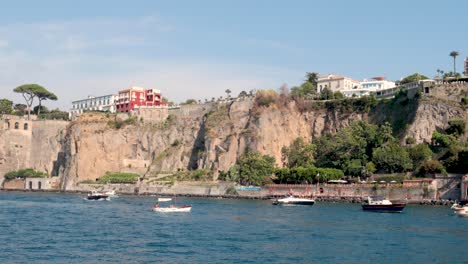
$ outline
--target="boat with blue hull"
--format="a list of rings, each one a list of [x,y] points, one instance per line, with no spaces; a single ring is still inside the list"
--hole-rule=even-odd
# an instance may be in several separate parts
[[[393,203],[390,201],[381,196],[376,196],[372,197],[368,197],[366,201],[362,204],[362,209],[365,211],[381,212],[400,213],[405,208],[406,204],[404,203]]]

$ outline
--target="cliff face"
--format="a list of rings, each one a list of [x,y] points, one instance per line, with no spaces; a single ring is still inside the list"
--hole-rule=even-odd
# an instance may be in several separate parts
[[[33,168],[47,173],[52,176],[57,176],[58,172],[53,170],[59,159],[58,154],[63,142],[64,136],[68,122],[62,121],[29,121],[21,119],[3,119],[3,123],[11,122],[10,129],[6,124],[0,131],[0,176],[0,182],[3,181],[3,175],[10,171],[26,168]],[[18,129],[13,125],[18,123]],[[25,131],[25,125],[28,125]]]
[[[109,171],[137,172],[152,178],[160,173],[189,169],[206,169],[213,170],[216,176],[219,171],[228,170],[248,148],[275,157],[277,163],[281,164],[281,148],[289,145],[298,137],[303,137],[309,140],[326,132],[335,132],[353,121],[362,119],[365,115],[357,113],[343,115],[325,110],[305,113],[299,112],[293,102],[281,108],[274,106],[255,110],[253,98],[229,103],[188,107],[171,112],[167,120],[158,124],[145,124],[138,121],[119,129],[113,129],[108,126],[109,119],[101,115],[89,116],[71,124],[68,129],[60,156],[64,157],[64,162],[58,170],[63,178],[62,188],[71,189],[77,182],[85,180],[94,180]]]
[[[424,101],[420,103],[419,102],[415,115],[414,121],[408,124],[408,128],[405,136],[414,138],[417,143],[425,142],[430,143],[434,131],[442,131],[447,128],[449,120],[455,118],[462,118],[468,121],[468,112],[460,107],[455,106],[452,104],[439,101]]]
[[[0,173],[3,174],[11,170],[29,167],[46,171],[51,175],[60,175],[62,189],[74,189],[77,182],[97,179],[108,171],[135,172],[148,177],[155,177],[166,172],[190,169],[209,169],[214,171],[215,179],[219,171],[230,169],[241,154],[250,149],[274,156],[277,164],[281,164],[281,148],[289,145],[299,136],[308,141],[325,133],[333,133],[357,120],[368,120],[374,123],[381,123],[391,120],[386,116],[389,110],[383,106],[370,113],[355,111],[341,112],[332,108],[323,107],[317,110],[300,111],[293,101],[278,105],[258,106],[253,98],[246,98],[227,103],[185,106],[177,110],[171,110],[167,119],[158,123],[147,123],[137,119],[130,122],[122,122],[123,126],[118,129],[111,123],[115,120],[102,114],[89,114],[71,123],[52,121],[34,121],[31,133],[0,129]],[[434,130],[445,129],[449,119],[456,117],[467,119],[467,113],[460,107],[448,102],[433,100],[418,100],[416,104],[404,110],[412,113],[398,113],[397,116],[405,116],[407,124],[402,131],[402,138],[409,136],[414,137],[418,142],[429,141]]]

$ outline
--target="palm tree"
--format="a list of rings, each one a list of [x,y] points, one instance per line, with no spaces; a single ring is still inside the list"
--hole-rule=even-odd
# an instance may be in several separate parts
[[[456,74],[456,57],[459,56],[459,52],[457,51],[452,51],[449,55],[449,56],[453,57],[454,70],[454,74]]]
[[[439,69],[436,70],[437,73],[437,77],[439,77],[441,72],[441,70]]]

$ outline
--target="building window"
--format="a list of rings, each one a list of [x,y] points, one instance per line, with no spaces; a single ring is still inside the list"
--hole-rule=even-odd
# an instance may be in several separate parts
[[[28,123],[24,123],[24,130],[28,130]]]
[[[39,181],[38,184],[38,190],[41,190],[42,184],[43,183]]]
[[[8,121],[6,122],[7,128],[8,129],[10,129],[10,122]]]
[[[17,122],[15,122],[14,129],[19,129],[19,123]]]
[[[32,189],[32,181],[30,181],[29,184],[29,189]]]

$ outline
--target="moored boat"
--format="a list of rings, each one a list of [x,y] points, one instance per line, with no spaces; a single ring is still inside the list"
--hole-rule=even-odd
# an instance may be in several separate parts
[[[273,202],[274,205],[314,205],[315,203],[316,202],[312,199],[295,197],[291,195],[287,197],[286,198],[278,199]]]
[[[110,200],[109,195],[95,191],[92,191],[90,194],[89,192],[86,198],[88,200],[94,200],[98,201],[105,200]]]
[[[393,203],[390,201],[381,196],[374,196],[372,197],[368,197],[366,201],[362,204],[362,209],[365,211],[386,212],[400,212],[405,208],[406,204],[404,203]]]
[[[172,198],[160,198],[162,197],[158,198],[158,202],[167,202],[172,200]]]
[[[454,212],[456,214],[460,216],[468,216],[468,202],[466,201],[461,201],[463,202],[453,204],[451,208]]]
[[[166,213],[169,212],[190,212],[192,207],[192,206],[189,205],[179,206],[170,205],[169,207],[160,207],[159,204],[157,204],[153,207],[153,211],[158,212]]]
[[[459,216],[468,217],[468,205],[465,205],[465,206],[457,208],[454,210],[455,214],[457,214]]]

